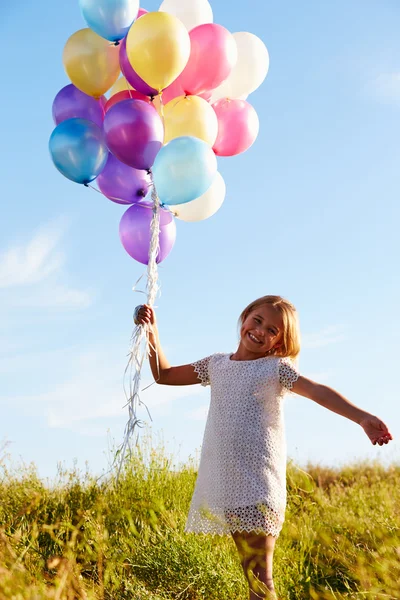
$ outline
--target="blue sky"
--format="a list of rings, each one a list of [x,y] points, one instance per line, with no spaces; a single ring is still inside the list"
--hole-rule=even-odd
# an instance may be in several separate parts
[[[298,307],[304,343],[299,366],[303,374],[334,387],[354,402],[385,420],[396,438],[388,447],[373,447],[360,427],[297,395],[286,400],[286,425],[289,456],[302,467],[309,460],[333,466],[364,458],[398,462],[400,410],[397,390],[399,323],[399,302],[400,78],[399,6],[395,0],[348,0],[299,2],[254,0],[249,11],[241,1],[213,0],[214,20],[232,31],[249,31],[259,36],[268,47],[271,63],[267,80],[249,99],[260,117],[260,135],[251,149],[242,155],[217,161],[228,188],[225,203],[215,217],[200,223],[177,222],[177,243],[160,270],[162,293],[157,303],[160,333],[167,356],[173,364],[185,363],[218,351],[233,351],[237,340],[236,319],[246,304],[267,293],[284,295]],[[144,268],[125,253],[118,238],[118,223],[125,209],[62,177],[53,166],[48,153],[48,139],[53,128],[51,106],[56,93],[69,82],[62,66],[62,50],[70,34],[85,26],[77,2],[36,1],[0,7],[2,93],[0,99],[2,119],[0,274],[0,396],[2,412],[0,435],[14,462],[35,462],[42,477],[55,477],[58,463],[99,473],[108,466],[109,446],[121,443],[127,418],[122,383],[132,325],[132,311],[142,297],[131,290]],[[153,433],[182,461],[200,449],[209,395],[202,387],[172,388],[153,386],[142,394],[153,416]],[[142,7],[155,11],[160,3],[150,0]],[[150,382],[148,369],[143,372],[143,386]]]

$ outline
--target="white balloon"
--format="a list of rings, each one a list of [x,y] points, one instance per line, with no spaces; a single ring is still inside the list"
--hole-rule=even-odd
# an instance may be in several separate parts
[[[269,67],[269,56],[267,48],[260,38],[248,32],[239,32],[233,34],[238,50],[238,60],[227,79],[217,88],[213,92],[210,102],[213,103],[222,98],[226,97],[232,99],[245,99],[261,85],[267,75]]]
[[[198,198],[190,202],[174,206],[169,207],[172,213],[178,218],[185,221],[190,222],[205,220],[215,214],[221,206],[225,198],[226,190],[226,186],[223,178],[219,172],[217,172],[214,180],[207,192]]]
[[[159,11],[166,12],[178,17],[186,27],[188,31],[201,24],[213,22],[213,12],[210,3],[206,0],[164,0],[160,6]]]

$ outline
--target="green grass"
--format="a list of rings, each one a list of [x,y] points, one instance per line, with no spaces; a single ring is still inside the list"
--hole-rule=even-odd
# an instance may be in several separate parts
[[[90,600],[246,600],[247,590],[232,540],[227,537],[198,536],[184,533],[184,526],[196,476],[195,465],[187,464],[173,471],[172,460],[161,448],[154,450],[145,441],[122,473],[118,483],[113,479],[97,481],[88,474],[60,471],[57,483],[50,488],[39,479],[34,467],[10,468],[5,460],[0,466],[0,600],[74,600],[80,598]],[[285,525],[275,549],[274,578],[280,600],[331,599],[351,598],[360,600],[400,599],[400,464],[384,468],[378,464],[360,463],[337,470],[311,465],[304,471],[288,464],[288,502]]]

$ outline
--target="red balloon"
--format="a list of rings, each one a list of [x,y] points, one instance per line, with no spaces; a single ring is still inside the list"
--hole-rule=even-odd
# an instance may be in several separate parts
[[[146,96],[135,90],[124,90],[117,93],[112,96],[106,103],[104,109],[106,113],[111,107],[120,102],[124,100],[129,99],[142,100],[149,104],[153,104],[150,97]]]
[[[218,135],[215,143],[213,149],[216,155],[225,156],[233,156],[241,153],[247,150],[254,142],[258,134],[259,128],[259,120],[255,109],[247,102],[243,100],[232,100],[223,98],[211,105],[216,113],[218,120]]]

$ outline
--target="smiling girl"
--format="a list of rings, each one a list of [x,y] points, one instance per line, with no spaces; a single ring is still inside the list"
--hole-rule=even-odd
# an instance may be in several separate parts
[[[211,385],[211,400],[202,447],[198,476],[186,526],[188,532],[232,535],[249,585],[250,600],[276,598],[273,581],[273,555],[276,540],[283,526],[286,504],[286,446],[283,411],[284,397],[290,391],[310,399],[361,426],[373,444],[387,444],[392,438],[387,426],[377,417],[357,407],[333,389],[301,376],[294,363],[300,351],[300,340],[297,311],[291,303],[279,296],[265,296],[256,300],[244,309],[240,317],[240,342],[235,352],[226,354],[213,354],[194,363],[180,366],[170,366],[161,348],[153,309],[146,305],[137,307],[135,315],[136,322],[148,326],[149,343],[153,350],[149,357],[152,373],[157,383],[167,385]]]

